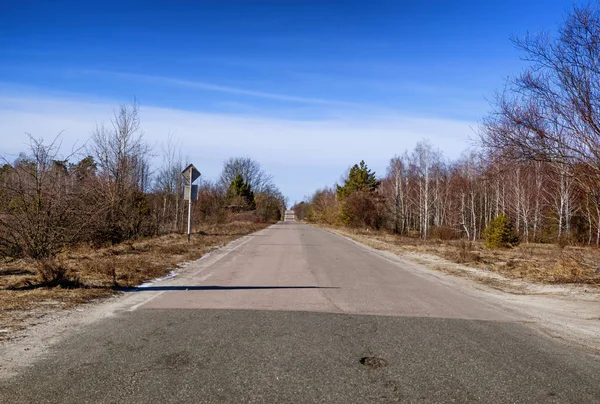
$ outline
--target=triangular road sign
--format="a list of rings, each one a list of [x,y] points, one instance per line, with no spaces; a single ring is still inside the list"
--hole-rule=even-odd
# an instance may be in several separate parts
[[[182,173],[184,177],[190,184],[196,181],[201,175],[201,173],[197,170],[193,164],[189,164],[182,172]]]

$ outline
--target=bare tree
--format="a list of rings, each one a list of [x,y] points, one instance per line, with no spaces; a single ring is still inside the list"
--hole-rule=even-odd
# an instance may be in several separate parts
[[[113,117],[108,125],[103,124],[97,125],[92,135],[92,141],[89,151],[97,163],[101,189],[107,208],[106,226],[99,230],[98,239],[106,238],[113,242],[119,242],[127,238],[140,234],[144,216],[149,215],[149,208],[144,196],[150,184],[150,172],[148,159],[151,151],[150,146],[143,140],[143,132],[140,127],[139,112],[139,105],[135,102],[130,105],[121,105],[114,113]]]
[[[236,157],[234,158],[230,158],[224,162],[222,171],[219,180],[219,184],[223,189],[227,189],[233,181],[238,175],[241,175],[245,183],[250,185],[253,192],[269,192],[276,188],[273,183],[273,177],[264,171],[258,162],[248,157]]]
[[[154,181],[154,192],[161,196],[162,206],[157,208],[155,212],[156,216],[157,233],[183,231],[183,225],[185,210],[185,205],[183,201],[184,180],[181,174],[181,172],[187,164],[183,159],[180,146],[175,142],[173,134],[169,133],[166,143],[162,147],[162,154],[163,158],[162,163],[157,172]]]
[[[390,160],[387,171],[388,180],[382,183],[382,191],[386,197],[388,209],[391,215],[392,227],[392,231],[396,234],[405,234],[407,225],[407,216],[406,218],[407,208],[406,182],[407,180],[406,165],[405,161],[409,158],[405,155],[401,157],[396,156]]]
[[[332,225],[339,224],[339,210],[341,205],[336,196],[336,192],[331,188],[323,188],[325,189],[318,190],[314,193],[309,202],[309,206],[307,214],[307,220],[315,222],[320,222]]]
[[[91,195],[95,189],[71,181],[67,162],[68,158],[59,158],[60,138],[55,138],[49,145],[42,140],[29,135],[30,145],[30,153],[21,155],[11,166],[6,160],[3,169],[3,207],[0,213],[0,253],[16,256],[23,255],[38,259],[51,257],[67,245],[81,241],[88,230],[91,221],[96,211],[90,203],[96,199]]]
[[[494,113],[485,119],[481,134],[481,140],[486,147],[497,149],[518,158],[557,162],[561,164],[582,166],[586,175],[579,176],[579,180],[590,181],[599,186],[600,182],[600,55],[597,48],[600,41],[600,13],[597,5],[585,7],[575,7],[558,30],[558,35],[555,39],[547,34],[527,35],[522,39],[514,39],[515,45],[525,53],[524,59],[531,63],[531,67],[510,82],[509,86],[496,100]]]
[[[432,194],[431,182],[431,178],[433,167],[440,163],[440,152],[436,150],[426,141],[422,141],[417,144],[413,153],[413,163],[417,171],[419,179],[419,227],[421,238],[426,239],[429,232],[430,223],[432,216],[432,209],[434,197]]]

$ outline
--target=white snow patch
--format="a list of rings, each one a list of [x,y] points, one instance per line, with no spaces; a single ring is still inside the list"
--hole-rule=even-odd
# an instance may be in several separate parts
[[[214,250],[208,252],[198,259],[195,261],[201,261],[207,258],[213,254],[213,252],[217,250],[218,249],[214,249]]]
[[[136,287],[139,288],[146,288],[152,286],[154,283],[163,281],[174,278],[178,275],[178,272],[173,270],[167,275],[163,277],[156,278],[149,282],[146,282]]]

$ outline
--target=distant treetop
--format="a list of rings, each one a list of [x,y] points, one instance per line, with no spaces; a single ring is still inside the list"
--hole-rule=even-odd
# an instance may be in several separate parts
[[[374,191],[379,185],[379,181],[376,180],[375,172],[371,171],[363,160],[358,164],[356,164],[351,168],[347,178],[342,186],[338,185],[336,191],[338,199],[343,199],[353,193],[359,191]]]

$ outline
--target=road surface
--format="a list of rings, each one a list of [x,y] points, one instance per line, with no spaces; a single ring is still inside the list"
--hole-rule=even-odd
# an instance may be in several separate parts
[[[270,403],[475,402],[498,403],[600,403],[600,362],[598,357],[550,338],[515,313],[498,308],[468,288],[459,288],[437,275],[399,264],[331,232],[287,220],[240,240],[194,264],[176,278],[128,293],[116,314],[76,330],[51,348],[47,354],[9,379],[0,380],[0,401],[8,403],[178,403]]]
[[[286,210],[284,214],[284,222],[291,222],[295,221],[295,212],[292,210]]]

